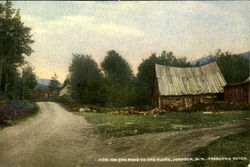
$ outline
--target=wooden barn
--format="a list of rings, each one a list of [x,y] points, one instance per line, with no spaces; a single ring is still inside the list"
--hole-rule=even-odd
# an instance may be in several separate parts
[[[218,99],[219,97],[223,96],[223,87],[227,84],[216,62],[214,62],[203,66],[197,67],[182,68],[166,66],[156,64],[155,67],[154,88],[153,95],[154,106],[165,109],[174,109],[181,110],[189,108],[193,106],[193,104],[200,103],[208,103]]]
[[[48,91],[44,92],[32,92],[32,93],[31,97],[34,99],[38,99],[47,98],[52,96],[56,96],[60,94],[59,93],[58,91]]]
[[[250,104],[250,77],[248,77],[248,79],[243,82],[239,83],[231,84],[226,85],[224,88],[224,97],[225,101],[238,104]]]

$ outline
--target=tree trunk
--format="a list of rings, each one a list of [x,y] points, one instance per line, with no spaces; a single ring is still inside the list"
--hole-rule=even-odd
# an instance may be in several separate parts
[[[7,74],[5,77],[5,79],[4,84],[5,82],[3,90],[4,92],[5,97],[6,96],[8,91],[9,83],[9,78]]]
[[[2,75],[3,65],[3,61],[4,63],[3,59],[0,59],[0,93],[2,89],[1,90],[2,84]]]

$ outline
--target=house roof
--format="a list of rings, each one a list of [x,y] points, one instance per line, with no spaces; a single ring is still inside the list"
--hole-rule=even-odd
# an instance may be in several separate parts
[[[215,62],[199,67],[182,68],[166,66],[156,64],[155,67],[156,76],[158,83],[159,93],[161,96],[165,96],[188,95],[194,95],[212,93],[218,93],[223,92],[223,87],[227,84],[216,62]]]

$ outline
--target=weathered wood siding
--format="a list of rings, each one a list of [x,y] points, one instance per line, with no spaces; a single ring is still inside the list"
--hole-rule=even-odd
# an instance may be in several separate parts
[[[217,100],[219,94],[223,94],[223,87],[227,84],[216,62],[215,62],[199,67],[182,68],[159,65],[155,64],[154,90],[153,95],[153,101],[155,106],[161,108],[169,110],[173,109],[178,110],[186,109],[191,107],[197,103],[208,103],[214,101],[212,100]]]
[[[48,92],[33,92],[31,96],[33,99],[46,98],[53,96],[55,96],[59,95],[59,92],[57,91],[52,91]]]
[[[250,82],[246,82],[248,83],[237,84],[233,85],[229,85],[224,88],[224,97],[225,101],[234,103],[239,104],[250,104]]]
[[[214,94],[205,94],[203,95],[198,95],[180,96],[160,96],[160,106],[158,107],[168,110],[182,110],[190,108],[194,105],[198,103],[210,103],[218,98],[218,95]]]

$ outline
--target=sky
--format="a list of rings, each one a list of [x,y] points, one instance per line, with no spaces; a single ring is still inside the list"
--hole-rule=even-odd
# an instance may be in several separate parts
[[[32,46],[34,53],[26,59],[35,67],[35,71],[39,78],[50,78],[56,72],[59,78],[62,83],[68,73],[68,68],[71,62],[72,57],[72,53],[78,53],[92,55],[92,58],[96,60],[98,64],[103,60],[108,50],[115,50],[127,60],[136,75],[138,66],[144,58],[145,59],[155,52],[159,54],[164,50],[171,51],[178,57],[186,56],[188,60],[194,60],[212,53],[217,49],[239,53],[250,51],[250,5],[249,1],[192,1],[148,2],[150,1],[104,2],[83,2],[77,1],[73,2],[63,1],[13,1],[14,8],[20,9],[21,14],[21,18],[25,25],[32,28],[31,33],[35,42]]]

